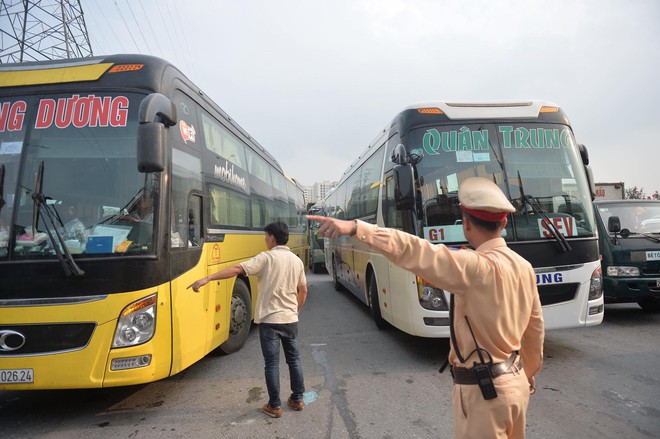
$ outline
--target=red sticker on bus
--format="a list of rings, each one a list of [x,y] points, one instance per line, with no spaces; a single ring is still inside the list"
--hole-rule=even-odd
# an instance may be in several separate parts
[[[22,131],[27,105],[25,101],[17,101],[13,103],[7,102],[0,103],[0,132],[11,131]]]
[[[123,127],[127,126],[129,100],[126,96],[108,97],[110,96],[100,97],[93,95],[83,96],[73,94],[70,98],[48,99],[40,99],[35,125],[35,129],[46,129],[54,125],[58,128],[63,129],[72,125],[76,128],[93,127]]]
[[[553,236],[550,228],[549,221],[551,221],[557,231],[565,237],[570,237],[577,236],[577,226],[575,220],[572,216],[567,216],[565,217],[557,217],[545,219],[539,219],[539,228],[540,236],[546,238],[550,238]]]
[[[195,143],[196,131],[193,125],[188,125],[185,121],[181,120],[179,123],[180,131],[182,138],[187,145],[188,141]]]

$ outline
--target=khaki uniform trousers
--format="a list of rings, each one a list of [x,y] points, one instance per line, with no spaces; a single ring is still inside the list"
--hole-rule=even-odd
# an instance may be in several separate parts
[[[456,438],[467,439],[499,439],[503,438],[520,439],[525,439],[526,413],[530,395],[528,382],[525,374],[522,370],[504,374],[494,380],[495,387],[498,395],[495,399],[485,401],[478,385],[467,385],[455,384],[452,397],[453,403],[454,430]]]

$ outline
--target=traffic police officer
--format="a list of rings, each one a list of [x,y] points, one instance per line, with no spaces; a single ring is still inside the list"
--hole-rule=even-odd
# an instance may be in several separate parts
[[[516,211],[498,186],[486,178],[474,177],[464,180],[459,188],[458,197],[463,213],[463,230],[467,240],[475,250],[452,250],[441,244],[436,245],[407,233],[358,221],[345,221],[319,216],[307,216],[311,220],[323,223],[316,233],[328,237],[350,235],[383,254],[394,263],[422,277],[435,286],[452,293],[452,340],[449,359],[454,380],[453,400],[454,435],[459,438],[525,438],[526,407],[535,388],[535,376],[542,367],[544,331],[542,312],[533,269],[527,261],[508,248],[501,234],[507,223],[507,214]]]

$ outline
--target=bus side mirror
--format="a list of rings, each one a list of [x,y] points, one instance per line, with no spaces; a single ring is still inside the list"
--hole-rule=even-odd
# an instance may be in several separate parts
[[[162,123],[155,122],[151,122],[139,125],[138,130],[137,163],[138,171],[142,173],[157,172],[162,172],[165,168],[165,128]]]
[[[620,218],[617,216],[612,216],[608,218],[608,231],[612,233],[616,233],[620,232],[621,228]]]
[[[584,168],[586,173],[587,181],[591,195],[591,200],[594,201],[596,197],[596,191],[594,179],[592,170],[589,165],[585,165]]]
[[[394,165],[393,172],[395,207],[398,210],[406,210],[411,209],[414,205],[415,197],[413,175],[413,167],[408,163],[407,165]]]
[[[176,108],[173,104],[170,99],[159,93],[152,93],[142,101],[139,108],[138,119],[139,123],[137,135],[137,163],[138,171],[142,173],[155,172],[162,172],[165,168],[166,163],[165,142],[165,128],[176,124]]]
[[[580,155],[586,174],[591,194],[592,202],[596,197],[596,191],[595,184],[592,171],[589,165],[589,155],[586,146],[582,144],[577,145]]]

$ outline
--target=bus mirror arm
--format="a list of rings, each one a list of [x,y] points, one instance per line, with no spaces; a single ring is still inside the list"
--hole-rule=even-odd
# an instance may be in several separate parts
[[[403,165],[410,162],[405,146],[402,144],[398,144],[394,149],[392,153],[391,161],[399,165]]]
[[[140,105],[138,115],[138,122],[141,124],[156,122],[162,123],[164,126],[168,127],[176,125],[176,108],[170,99],[159,93],[152,93],[143,100]]]
[[[585,166],[589,165],[589,156],[588,151],[585,145],[583,144],[577,144],[578,147],[582,161]]]

